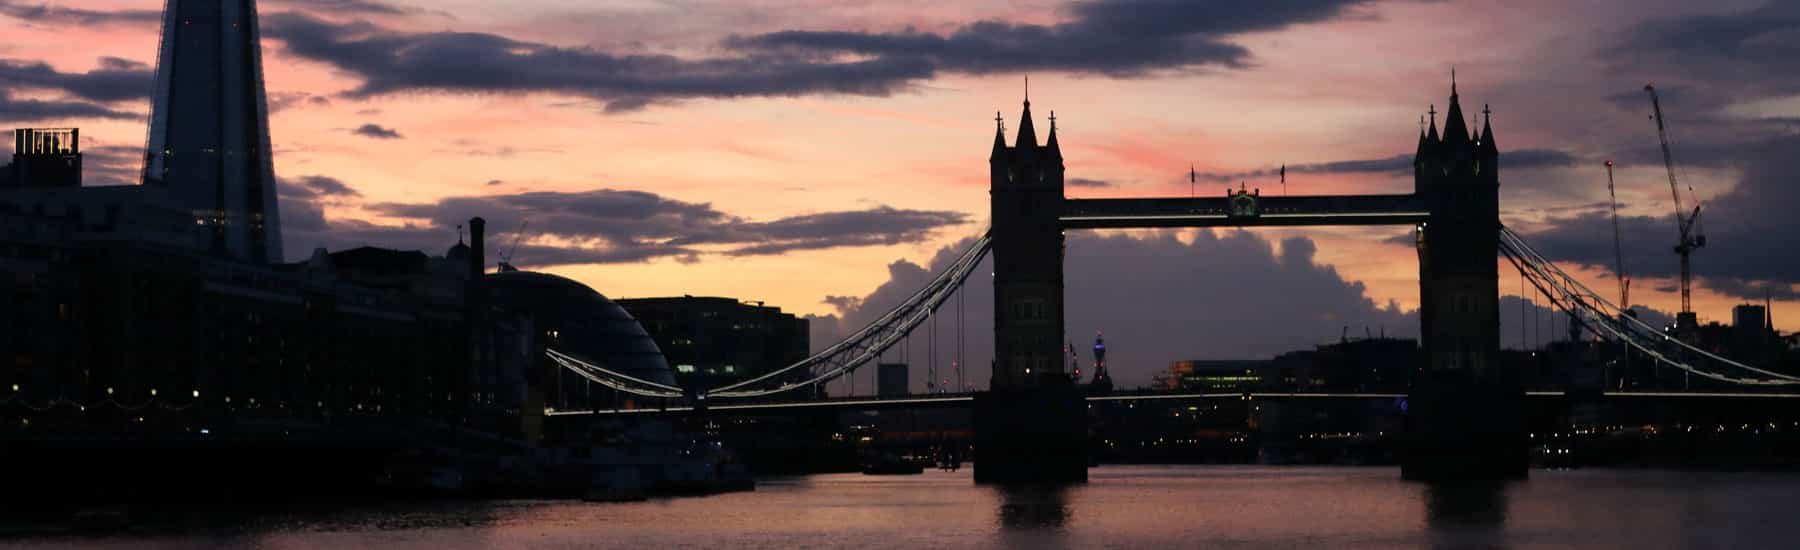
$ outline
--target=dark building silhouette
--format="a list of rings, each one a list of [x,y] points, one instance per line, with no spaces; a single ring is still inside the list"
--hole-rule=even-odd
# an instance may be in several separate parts
[[[905,396],[910,394],[909,364],[905,363],[882,363],[877,366],[877,395],[881,397],[896,397]]]
[[[621,299],[617,302],[644,326],[675,370],[675,379],[684,387],[694,389],[713,388],[758,376],[803,360],[810,352],[809,321],[760,303],[746,303],[732,298],[683,296],[659,298]]]
[[[169,0],[165,8],[142,184],[165,188],[175,202],[189,208],[210,231],[208,247],[215,254],[252,263],[275,263],[283,261],[276,183],[272,162],[256,6],[255,0]]]
[[[82,157],[79,144],[79,129],[69,128],[65,129],[15,129],[14,134],[15,149],[9,165],[0,168],[0,187],[77,187],[81,185]]]
[[[0,359],[12,368],[0,369],[0,383],[21,387],[15,394],[28,403],[75,403],[34,415],[39,430],[105,430],[131,420],[146,432],[181,432],[211,417],[310,419],[374,415],[448,417],[465,404],[457,389],[471,386],[456,366],[465,365],[463,272],[424,254],[366,249],[335,255],[320,253],[307,262],[274,266],[253,265],[144,241],[72,238],[83,230],[82,217],[0,214],[8,227],[32,230],[0,232],[0,289],[16,303],[0,316]],[[124,407],[150,407],[127,418]]]

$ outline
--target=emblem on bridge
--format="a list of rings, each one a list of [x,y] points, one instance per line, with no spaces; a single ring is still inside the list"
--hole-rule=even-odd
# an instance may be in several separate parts
[[[1260,189],[1253,192],[1246,189],[1244,184],[1240,183],[1240,189],[1235,191],[1227,190],[1229,208],[1226,215],[1230,218],[1245,218],[1256,217],[1260,215],[1258,200],[1260,193]]]

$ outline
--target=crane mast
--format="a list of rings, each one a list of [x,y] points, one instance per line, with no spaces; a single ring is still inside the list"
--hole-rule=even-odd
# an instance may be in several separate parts
[[[1623,262],[1622,243],[1622,232],[1620,227],[1613,169],[1614,165],[1613,160],[1606,160],[1605,165],[1607,170],[1609,195],[1615,244],[1615,275],[1619,281],[1620,291],[1620,310],[1629,315],[1630,307],[1629,297],[1630,279]]]
[[[1681,199],[1664,116],[1660,107],[1660,100],[1653,85],[1647,84],[1644,88],[1652,101],[1653,117],[1657,126],[1661,149],[1674,204],[1674,216],[1679,232],[1679,240],[1673,249],[1680,259],[1680,282],[1681,310],[1677,317],[1677,328],[1690,328],[1698,324],[1691,306],[1691,254],[1694,250],[1705,246],[1705,237],[1694,230],[1700,215],[1700,206],[1696,205],[1692,213],[1686,213]]]

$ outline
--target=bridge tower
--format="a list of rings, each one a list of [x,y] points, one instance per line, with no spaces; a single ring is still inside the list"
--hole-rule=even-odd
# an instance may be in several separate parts
[[[999,115],[990,160],[990,184],[995,308],[995,355],[989,392],[976,396],[975,413],[977,454],[975,477],[978,482],[1036,481],[1061,482],[1085,481],[1087,464],[1085,400],[1064,368],[1063,260],[1065,244],[1060,220],[1064,198],[1064,166],[1052,113],[1047,143],[1038,143],[1027,96],[1014,145],[1007,146],[1003,120]]]
[[[1420,258],[1421,336],[1427,361],[1408,398],[1406,414],[1407,444],[1402,476],[1412,479],[1508,479],[1525,477],[1529,451],[1523,427],[1523,392],[1517,375],[1498,365],[1499,331],[1498,278],[1498,151],[1488,119],[1476,135],[1465,123],[1453,75],[1443,134],[1439,135],[1434,107],[1429,131],[1422,131],[1415,160],[1415,192],[1429,212],[1428,221],[1417,226],[1417,250]]]

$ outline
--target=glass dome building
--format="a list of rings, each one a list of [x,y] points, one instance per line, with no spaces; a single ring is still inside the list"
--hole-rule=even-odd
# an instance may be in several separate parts
[[[675,385],[673,372],[656,343],[636,319],[614,302],[588,286],[566,278],[545,273],[522,271],[503,271],[486,275],[484,281],[490,303],[506,311],[529,318],[535,335],[544,339],[549,347],[608,369],[652,382]],[[568,375],[561,379],[574,384]]]

